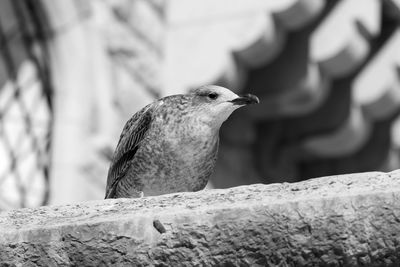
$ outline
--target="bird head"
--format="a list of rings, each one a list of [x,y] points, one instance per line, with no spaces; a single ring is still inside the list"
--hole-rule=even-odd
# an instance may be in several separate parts
[[[234,93],[226,88],[214,85],[206,85],[208,86],[203,86],[193,91],[193,105],[195,109],[200,111],[201,117],[202,120],[211,124],[219,127],[231,114],[235,110],[246,105],[259,103],[259,99],[255,95],[248,94],[240,96]]]

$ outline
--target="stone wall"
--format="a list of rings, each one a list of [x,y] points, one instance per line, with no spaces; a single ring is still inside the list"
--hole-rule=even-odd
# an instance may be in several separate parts
[[[121,199],[97,201],[69,205],[13,210],[0,213],[0,260],[1,264],[36,266],[145,266],[149,265],[162,266],[370,266],[400,266],[400,209],[398,204],[400,196],[400,171],[388,173],[372,172],[320,178],[298,183],[243,186],[224,190],[220,189],[201,191],[194,193],[183,193],[137,199]]]

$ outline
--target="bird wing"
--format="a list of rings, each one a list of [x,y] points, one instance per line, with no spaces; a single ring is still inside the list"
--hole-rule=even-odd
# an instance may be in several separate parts
[[[152,115],[153,107],[151,103],[133,115],[127,122],[124,127],[117,145],[108,174],[106,194],[105,198],[113,198],[115,194],[118,183],[125,175],[139,147],[140,143],[150,126],[152,119]]]

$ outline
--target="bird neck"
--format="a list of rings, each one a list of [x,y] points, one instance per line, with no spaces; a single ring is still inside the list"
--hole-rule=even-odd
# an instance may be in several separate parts
[[[203,125],[205,126],[203,127],[209,127],[211,131],[213,131],[217,135],[221,126],[229,116],[230,115],[222,116],[214,116],[206,115],[208,116],[203,116],[196,118],[196,123]]]

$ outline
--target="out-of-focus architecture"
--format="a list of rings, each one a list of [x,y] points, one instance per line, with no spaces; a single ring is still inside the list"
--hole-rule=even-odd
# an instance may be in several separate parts
[[[55,95],[54,100],[55,111],[53,145],[53,156],[50,192],[50,203],[62,203],[104,198],[106,177],[109,165],[109,161],[124,123],[139,109],[161,95],[161,79],[164,26],[164,10],[162,1],[102,1],[98,0],[88,1],[62,1],[44,0],[53,34],[50,40],[50,47]]]
[[[262,104],[235,112],[222,129],[219,162],[210,186],[226,187],[259,182],[266,183],[303,180],[311,177],[376,170],[387,171],[399,168],[400,122],[398,118],[400,103],[400,0],[349,0],[335,1],[313,0],[203,0],[73,0],[69,1],[35,0],[16,1],[4,0],[0,2],[0,189],[0,208],[63,203],[103,198],[108,161],[124,122],[137,110],[155,98],[170,94],[181,93],[203,84],[218,84],[239,92],[250,92],[259,96]],[[25,138],[29,144],[24,146]]]
[[[373,0],[362,1],[352,0],[337,1],[301,0],[267,1],[204,1],[171,0],[168,11],[167,70],[166,88],[169,92],[206,83],[216,83],[232,88],[239,92],[252,92],[259,96],[262,103],[247,110],[237,111],[222,129],[221,153],[218,168],[213,183],[218,188],[253,182],[271,182],[294,181],[320,176],[374,170],[389,170],[398,168],[398,124],[397,119],[400,103],[399,72],[400,56],[399,36],[400,16],[400,2]]]
[[[50,80],[51,71],[49,67],[47,44],[45,40],[47,22],[43,14],[43,8],[40,4],[34,5],[33,1],[0,1],[0,209],[17,207],[36,206],[47,204],[49,200],[50,164],[50,152],[53,115],[53,92]]]
[[[141,107],[161,95],[161,78],[164,32],[164,1],[124,1],[76,0],[66,1],[40,0],[25,0],[19,1],[5,0],[0,3],[0,135],[0,209],[72,202],[103,198],[109,159],[125,121]]]

